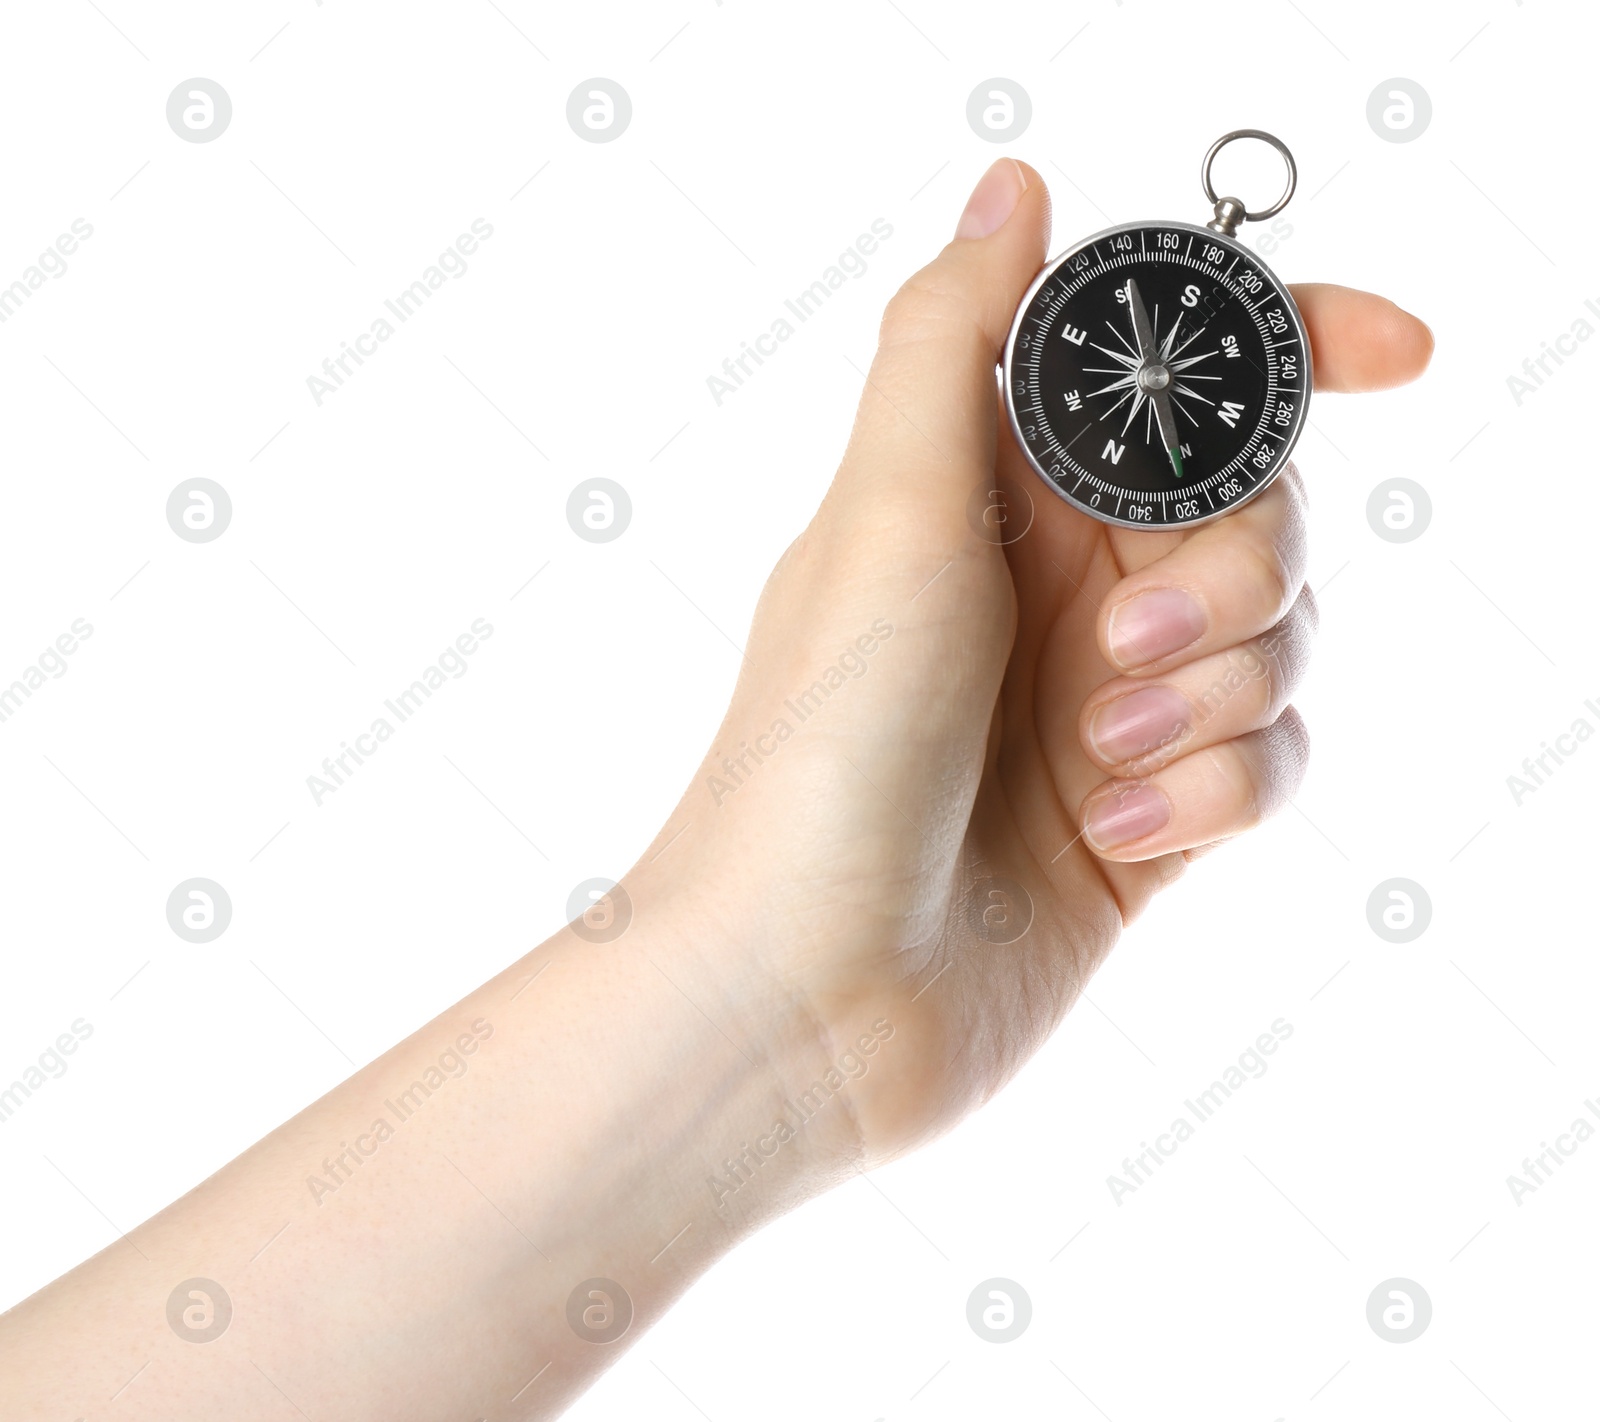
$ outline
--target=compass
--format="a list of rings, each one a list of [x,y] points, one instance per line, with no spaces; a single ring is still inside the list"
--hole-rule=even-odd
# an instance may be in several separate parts
[[[1293,157],[1280,139],[1249,128],[1228,133],[1209,149],[1202,167],[1202,187],[1215,212],[1207,224],[1139,220],[1090,235],[1047,265],[1033,282],[1014,320],[1004,354],[1004,391],[1014,434],[1033,468],[1057,494],[1082,511],[1109,524],[1133,528],[1193,526],[1221,516],[1261,493],[1284,468],[1306,418],[1312,382],[1311,351],[1302,318],[1286,286],[1235,235],[1240,222],[1269,219],[1288,205],[1297,181]],[[1275,147],[1287,165],[1288,183],[1276,205],[1249,212],[1237,198],[1217,196],[1211,181],[1212,164],[1222,146],[1241,138],[1259,139]]]

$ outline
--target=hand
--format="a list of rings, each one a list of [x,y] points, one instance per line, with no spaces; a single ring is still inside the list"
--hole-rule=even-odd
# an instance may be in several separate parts
[[[1018,302],[1047,255],[1049,196],[1034,169],[1001,159],[979,183],[951,243],[891,300],[847,451],[819,513],[777,564],[759,604],[740,681],[712,752],[628,887],[637,904],[678,902],[699,929],[695,980],[721,984],[746,1040],[803,1042],[776,1067],[794,1093],[884,1020],[895,1034],[843,1094],[851,1108],[829,1140],[835,1168],[889,1159],[943,1129],[996,1091],[1053,1030],[1127,923],[1202,850],[1249,828],[1293,796],[1307,766],[1307,733],[1287,701],[1303,670],[1317,612],[1306,587],[1306,486],[1293,467],[1243,510],[1191,532],[1124,531],[1090,520],[1044,489],[1014,443],[996,396],[995,365]],[[1315,284],[1293,288],[1311,337],[1318,392],[1377,389],[1416,378],[1432,354],[1428,328],[1380,296]],[[1025,536],[1001,546],[972,514],[992,487],[1034,518]]]
[[[163,1211],[0,1318],[0,1373],[16,1416],[80,1416],[111,1396],[128,1419],[280,1418],[288,1407],[345,1418],[554,1416],[710,1262],[748,1230],[854,1168],[906,1151],[993,1093],[1051,1031],[1130,918],[1203,847],[1248,827],[1294,791],[1305,763],[1305,731],[1284,703],[1302,667],[1314,612],[1303,589],[1305,489],[1292,471],[1242,510],[1190,534],[1120,532],[1083,518],[1040,486],[1000,427],[995,358],[1019,298],[1046,253],[1049,202],[1036,172],[1004,159],[979,184],[951,244],[892,300],[848,450],[820,512],[774,570],[755,617],[745,668],[717,742],[673,817],[626,883],[632,927],[597,944],[569,927],[372,1062]],[[1425,327],[1384,300],[1335,287],[1297,288],[1322,390],[1374,388],[1420,372],[1432,344]],[[227,1336],[200,1350],[171,1311],[192,1284],[232,1297]],[[996,486],[1037,511],[1027,535],[1003,547],[971,513]],[[580,1309],[603,1300],[607,1332]]]

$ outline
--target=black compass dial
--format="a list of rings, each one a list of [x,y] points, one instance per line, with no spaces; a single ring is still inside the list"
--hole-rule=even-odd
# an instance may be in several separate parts
[[[1178,526],[1204,522],[1246,502],[1266,487],[1283,467],[1304,421],[1311,384],[1310,354],[1303,324],[1289,293],[1245,246],[1203,227],[1139,222],[1091,237],[1046,268],[1018,314],[1005,355],[1006,396],[1016,434],[1035,469],[1065,499],[1103,521],[1130,527]]]

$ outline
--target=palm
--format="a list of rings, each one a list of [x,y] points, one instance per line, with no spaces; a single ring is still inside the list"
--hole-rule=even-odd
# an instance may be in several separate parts
[[[997,465],[1002,488],[1039,490],[1032,527],[987,568],[989,616],[1015,593],[1017,630],[999,694],[996,737],[980,777],[941,941],[905,946],[918,982],[939,980],[915,1002],[914,1031],[941,1045],[930,1056],[944,1065],[936,1090],[929,1090],[925,1069],[916,1075],[917,1090],[900,1096],[887,1081],[872,1095],[878,1147],[893,1155],[947,1126],[999,1089],[1048,1036],[1114,942],[1121,928],[1172,875],[1178,855],[1136,864],[1108,864],[1085,847],[1079,832],[1079,805],[1106,774],[1081,748],[1077,720],[1088,695],[1116,675],[1099,651],[1095,627],[1106,597],[1123,576],[1168,552],[1184,535],[1116,530],[1084,516],[1042,490],[1002,425]],[[949,600],[978,615],[970,589],[950,588]]]

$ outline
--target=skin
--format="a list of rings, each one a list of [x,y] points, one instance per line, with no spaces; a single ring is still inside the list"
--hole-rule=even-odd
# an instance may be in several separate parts
[[[1043,489],[1013,444],[995,393],[995,362],[1013,312],[1049,245],[1049,195],[1034,169],[1002,159],[975,190],[954,240],[892,299],[846,453],[819,512],[774,569],[759,604],[732,704],[695,781],[620,890],[591,917],[626,929],[598,944],[567,928],[308,1108],[166,1210],[0,1318],[7,1415],[27,1419],[324,1418],[397,1422],[554,1417],[715,1259],[775,1215],[942,1132],[997,1091],[1052,1032],[1127,923],[1205,849],[1248,828],[1294,793],[1306,766],[1307,733],[1288,705],[1316,616],[1305,586],[1306,487],[1292,470],[1239,513],[1188,533],[1118,531],[1085,518]],[[1318,393],[1384,388],[1416,377],[1432,353],[1428,328],[1381,297],[1319,284],[1293,288],[1312,340]],[[1097,711],[1151,686],[1165,688],[1175,726],[1131,761],[1096,751]],[[1182,588],[1203,613],[1186,645],[1165,653],[1118,637],[1140,592]],[[231,1325],[214,1342],[194,1343],[166,1322],[173,1288],[195,1277],[216,1282],[232,1301]],[[568,1296],[597,1277],[620,1284],[635,1312],[620,1342],[590,1342],[568,1323]],[[1097,812],[1128,803],[1165,804],[1166,825],[1114,847],[1092,829]],[[1034,508],[1026,535],[1001,543],[971,511],[995,487],[1015,517]],[[392,1102],[443,1063],[403,1120]],[[834,689],[802,700],[835,667]],[[1231,693],[1202,700],[1233,669]]]

